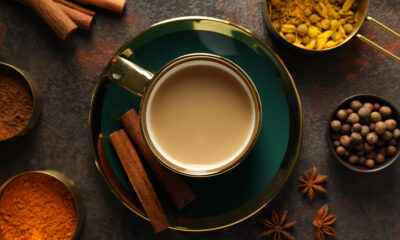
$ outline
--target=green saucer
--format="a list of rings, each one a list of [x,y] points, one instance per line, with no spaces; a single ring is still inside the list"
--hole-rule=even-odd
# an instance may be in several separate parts
[[[167,63],[180,56],[192,53],[209,53],[222,56],[232,61],[242,68],[254,82],[261,98],[263,115],[263,123],[258,141],[250,154],[239,166],[228,172],[218,176],[202,179],[185,178],[196,195],[196,200],[182,210],[177,210],[155,177],[150,173],[151,179],[165,211],[172,229],[187,231],[205,231],[223,228],[245,220],[263,208],[280,190],[290,175],[298,157],[302,132],[302,119],[300,101],[294,82],[280,58],[261,40],[249,31],[239,26],[217,19],[201,17],[185,17],[165,21],[154,25],[126,43],[117,53],[154,73]],[[105,78],[101,77],[93,94],[89,119],[90,137],[97,167],[113,193],[131,210],[147,220],[138,204],[136,195],[108,139],[109,134],[121,128],[119,117],[130,108],[135,108],[138,112],[141,99]],[[104,136],[103,142],[108,160],[105,164],[100,162],[96,151],[99,132]]]

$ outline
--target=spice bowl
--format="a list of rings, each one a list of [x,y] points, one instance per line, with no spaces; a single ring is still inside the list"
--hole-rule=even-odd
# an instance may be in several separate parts
[[[382,98],[374,95],[361,94],[352,96],[342,101],[332,113],[327,124],[327,139],[329,147],[333,155],[341,164],[354,171],[367,173],[381,170],[392,164],[400,155],[399,147],[400,139],[400,128],[399,124],[400,114],[393,104]]]
[[[43,170],[24,172],[12,177],[0,186],[0,232],[5,239],[24,238],[47,239],[50,235],[58,239],[68,239],[75,240],[79,239],[79,234],[84,222],[85,218],[83,203],[78,189],[74,182],[61,173],[53,170]],[[44,221],[48,221],[48,226],[43,227]],[[25,204],[29,204],[25,208],[21,206]],[[54,213],[46,213],[54,210]],[[2,220],[5,214],[6,220]],[[67,232],[64,236],[62,231]],[[20,206],[14,206],[19,203]],[[43,215],[41,212],[47,212]],[[43,197],[43,201],[39,200]],[[31,196],[31,200],[27,199]],[[22,224],[24,226],[17,226]]]
[[[26,134],[33,128],[38,121],[40,116],[42,104],[41,93],[35,81],[31,79],[29,75],[24,71],[12,65],[6,63],[0,62],[0,87],[5,86],[3,89],[3,93],[0,88],[0,143],[6,141],[7,141]],[[29,102],[18,102],[19,107],[22,104],[25,107],[21,107],[21,112],[19,112],[9,105],[17,99],[20,101],[25,101],[21,96],[15,97],[16,94],[20,94],[22,93],[29,95]],[[16,116],[8,116],[7,113],[11,113],[10,108]],[[17,86],[21,87],[23,89],[16,89]],[[16,81],[12,84],[9,83],[14,80]],[[8,86],[11,90],[4,88]],[[10,95],[14,93],[14,97]],[[2,119],[1,115],[5,116]],[[24,105],[30,105],[28,107]],[[28,115],[27,117],[23,115]]]

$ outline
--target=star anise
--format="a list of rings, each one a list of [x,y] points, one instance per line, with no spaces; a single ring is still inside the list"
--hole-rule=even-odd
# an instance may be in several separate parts
[[[326,204],[319,209],[313,222],[314,234],[316,239],[319,240],[323,240],[325,239],[325,235],[334,236],[336,235],[335,229],[329,225],[332,225],[336,220],[336,216],[334,215],[328,215],[328,204]]]
[[[259,235],[260,236],[265,236],[270,235],[274,233],[274,240],[280,240],[282,235],[287,238],[293,240],[294,240],[294,237],[287,231],[285,229],[289,228],[295,225],[297,221],[291,222],[285,222],[287,214],[287,210],[285,210],[280,218],[279,218],[278,214],[274,211],[272,211],[272,216],[270,220],[262,219],[261,220],[262,224],[269,228],[269,229]]]
[[[316,190],[317,192],[327,193],[327,190],[319,184],[325,181],[328,177],[327,175],[317,175],[317,169],[314,164],[310,172],[304,172],[304,177],[301,177],[300,180],[302,183],[297,186],[302,187],[303,187],[303,189],[301,193],[303,194],[307,193],[308,196],[311,202],[312,201]]]

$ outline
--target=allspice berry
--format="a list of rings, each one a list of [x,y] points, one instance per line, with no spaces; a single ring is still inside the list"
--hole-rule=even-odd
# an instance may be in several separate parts
[[[366,107],[363,107],[358,110],[358,114],[360,118],[364,119],[368,118],[372,111],[371,109]]]
[[[379,111],[379,108],[382,106],[378,103],[375,103],[373,104],[374,110]]]
[[[347,135],[343,135],[342,137],[341,135],[340,141],[341,145],[345,147],[346,147],[350,146],[351,140],[351,138]]]
[[[369,153],[373,151],[374,149],[374,147],[368,143],[364,143],[364,145],[363,149],[365,153]]]
[[[369,125],[370,131],[374,131],[375,129],[375,123],[370,123]]]
[[[341,129],[343,134],[349,134],[351,130],[351,128],[350,124],[346,123],[344,125],[343,123]]]
[[[383,140],[379,140],[377,144],[377,146],[381,148],[386,146],[386,142]]]
[[[397,146],[398,142],[397,140],[393,139],[391,139],[389,143],[389,145],[396,146]]]
[[[339,120],[344,121],[347,117],[348,116],[346,111],[342,109],[341,109],[337,112],[336,116]]]
[[[386,149],[386,153],[390,156],[392,156],[396,154],[397,152],[397,148],[394,146],[388,146]]]
[[[350,107],[355,111],[358,111],[363,105],[359,100],[354,100],[350,103]]]
[[[379,135],[381,135],[385,133],[387,129],[385,123],[381,121],[379,123],[378,121],[375,125],[375,127],[374,131]]]
[[[400,129],[395,129],[393,132],[393,137],[396,139],[400,137]]]
[[[367,142],[373,145],[377,143],[379,139],[376,133],[372,132],[370,133],[368,133],[366,137]]]
[[[362,142],[362,137],[360,133],[354,132],[351,134],[351,143],[356,144],[358,144]]]
[[[357,151],[363,151],[364,145],[362,143],[358,143],[360,144],[358,144],[353,148]]]
[[[353,124],[352,128],[352,132],[360,132],[362,127],[363,126],[359,123],[354,123],[356,124]]]
[[[349,158],[350,154],[350,152],[346,150],[344,154],[344,156],[345,158]]]
[[[365,165],[365,161],[368,160],[363,156],[361,157],[359,157],[359,162],[357,162],[361,165]]]
[[[365,125],[363,125],[361,129],[361,135],[365,137],[366,135],[367,137],[367,135],[370,131],[369,127]],[[400,131],[399,129],[399,133],[400,135]]]
[[[359,114],[353,113],[352,113],[348,116],[347,120],[348,118],[348,122],[352,123],[350,124],[358,123],[360,119],[358,115]]]
[[[382,120],[382,118],[380,114],[381,113],[374,111],[376,112],[372,112],[370,115],[370,119],[374,122],[378,122]]]
[[[357,164],[359,160],[359,157],[355,155],[351,155],[348,160],[351,164]]]
[[[333,131],[336,132],[340,131],[341,129],[341,122],[338,120],[332,120],[330,124]]]
[[[364,107],[368,108],[372,111],[374,108],[373,104],[369,103],[371,102],[368,102],[364,103],[362,107]]]
[[[347,110],[346,108],[346,113],[349,115],[354,112],[353,109],[349,108]]]
[[[345,156],[344,155],[346,151],[344,147],[342,146],[340,146],[336,148],[336,153],[341,156]]]
[[[397,123],[394,119],[388,119],[384,122],[386,127],[386,128],[391,131],[394,131],[396,129]]]
[[[376,163],[379,163],[377,164],[384,162],[385,158],[386,157],[382,154],[376,154],[375,158],[374,158]]]
[[[387,106],[382,106],[379,110],[380,114],[384,117],[386,118],[391,116],[392,112],[391,108]]]
[[[375,161],[372,159],[367,159],[365,162],[365,166],[369,168],[373,168],[375,165]]]
[[[372,153],[368,153],[366,156],[366,158],[370,159],[374,159],[376,155],[376,153],[374,152],[370,152]]]
[[[385,131],[385,133],[380,137],[385,141],[390,141],[391,140],[393,136],[391,132],[389,131]]]

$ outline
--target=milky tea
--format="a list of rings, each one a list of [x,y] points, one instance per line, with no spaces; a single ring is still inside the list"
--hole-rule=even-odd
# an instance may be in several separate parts
[[[209,173],[217,172],[226,168],[233,164],[244,155],[254,139],[260,123],[259,114],[260,104],[257,92],[251,85],[250,80],[246,81],[244,75],[237,74],[238,70],[226,63],[204,59],[190,59],[172,67],[159,76],[149,94],[143,120],[146,126],[147,135],[153,151],[164,163],[179,171],[196,174],[200,172]]]

